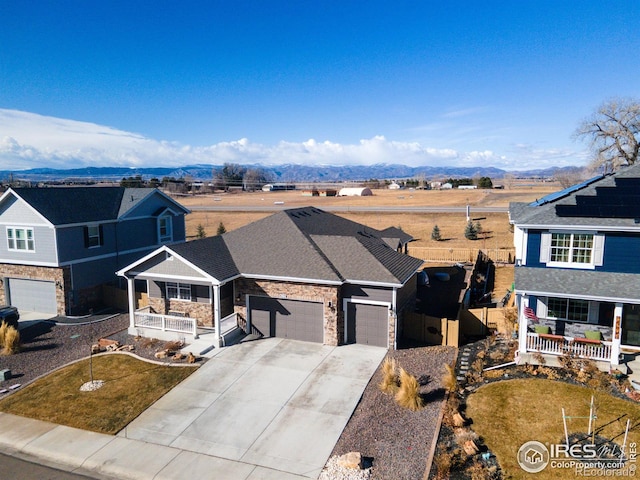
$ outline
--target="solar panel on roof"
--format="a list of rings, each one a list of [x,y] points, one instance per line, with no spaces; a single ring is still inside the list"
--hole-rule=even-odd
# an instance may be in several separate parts
[[[601,180],[605,175],[599,175],[583,182],[572,186],[565,189],[548,195],[536,200],[528,205],[534,207],[543,205],[557,200],[588,186],[596,181]]]

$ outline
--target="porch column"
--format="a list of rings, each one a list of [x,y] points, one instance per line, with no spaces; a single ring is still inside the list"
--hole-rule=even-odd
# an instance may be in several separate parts
[[[127,277],[127,283],[128,303],[130,322],[130,326],[131,332],[135,327],[135,312],[136,308],[135,297],[135,283],[134,278]]]
[[[214,344],[216,348],[220,348],[221,344],[220,325],[220,286],[218,285],[213,285],[214,317],[214,325],[215,331]]]
[[[611,356],[610,361],[611,365],[619,365],[621,338],[622,317],[623,309],[623,303],[616,303],[614,310],[614,317],[613,322],[612,335]]]
[[[524,308],[529,307],[529,297],[525,295],[516,295],[516,306],[518,313],[518,320],[519,324],[518,335],[518,341],[519,345],[518,350],[521,353],[526,353],[527,349],[527,325],[528,321],[524,314]]]

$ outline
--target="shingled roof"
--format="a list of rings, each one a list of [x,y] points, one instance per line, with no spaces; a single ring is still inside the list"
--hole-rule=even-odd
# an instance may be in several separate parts
[[[640,164],[624,168],[611,175],[597,177],[562,191],[555,193],[531,203],[511,203],[509,209],[511,222],[521,226],[537,227],[548,226],[601,227],[637,228],[640,217]]]
[[[330,283],[338,284],[351,281],[392,285],[402,285],[419,269],[424,261],[397,252],[384,241],[382,232],[313,207],[304,207],[282,211],[220,236],[225,247],[211,239],[196,240],[170,248],[220,281],[238,273],[246,276],[264,278],[282,278],[295,281]],[[232,260],[235,269],[229,265]]]
[[[54,187],[52,188],[16,188],[12,190],[16,195],[24,200],[54,225],[61,225],[81,223],[111,221],[120,218],[157,190],[152,188],[95,187]]]

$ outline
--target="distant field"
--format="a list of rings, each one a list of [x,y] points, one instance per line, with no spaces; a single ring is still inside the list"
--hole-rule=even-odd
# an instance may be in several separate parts
[[[208,237],[215,235],[221,222],[228,232],[272,214],[274,212],[255,212],[243,211],[243,207],[272,205],[276,202],[284,202],[285,207],[295,208],[312,205],[321,208],[334,205],[347,206],[448,206],[486,206],[507,207],[510,202],[529,202],[559,190],[559,186],[547,183],[504,190],[482,190],[402,191],[374,190],[374,197],[315,197],[303,196],[301,191],[244,193],[207,195],[177,198],[184,206],[221,205],[238,207],[236,211],[214,212],[194,212],[186,217],[188,238],[194,238],[199,224],[203,226]],[[338,214],[345,218],[378,229],[394,226],[401,228],[416,239],[409,247],[409,254],[420,256],[417,249],[425,248],[438,249],[460,248],[479,249],[513,248],[513,235],[506,213],[492,213],[472,215],[474,222],[480,222],[483,232],[480,239],[473,241],[464,238],[464,232],[467,221],[464,213],[395,213],[352,212]],[[513,282],[513,266],[498,266],[494,291],[499,298]],[[431,232],[437,223],[443,240],[439,242],[431,240]]]
[[[526,201],[531,201],[558,190],[559,186],[552,183],[541,183],[536,185],[503,190],[390,190],[386,189],[374,190],[374,195],[366,197],[317,197],[303,196],[301,190],[281,192],[247,192],[212,194],[193,196],[183,196],[176,198],[186,206],[215,205],[226,206],[263,206],[272,205],[276,202],[284,202],[286,206],[292,208],[311,205],[321,208],[326,205],[354,206],[464,206],[468,204],[472,206],[508,206],[509,202]]]
[[[237,211],[227,212],[194,212],[187,216],[187,236],[194,237],[199,223],[203,226],[208,236],[215,235],[221,221],[228,232],[273,213],[243,211],[243,207],[272,205],[276,202],[284,202],[285,207],[293,208],[312,205],[321,208],[325,206],[405,206],[409,207],[422,206],[508,206],[509,202],[517,201],[528,202],[558,190],[558,186],[546,183],[537,186],[506,190],[448,190],[408,191],[374,190],[374,195],[367,197],[304,197],[300,191],[278,192],[264,192],[206,195],[176,198],[185,206],[219,205],[239,207]],[[513,237],[506,213],[492,213],[471,215],[480,222],[485,233],[480,240],[470,241],[463,236],[467,218],[464,213],[367,213],[339,213],[344,217],[377,229],[393,226],[399,227],[416,238],[413,247],[449,248],[509,248],[513,246]],[[437,223],[444,241],[438,242],[431,240],[431,232]]]

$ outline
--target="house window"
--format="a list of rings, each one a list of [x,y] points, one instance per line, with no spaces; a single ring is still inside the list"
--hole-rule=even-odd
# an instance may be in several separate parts
[[[540,255],[540,261],[547,264],[552,267],[575,268],[593,269],[597,266],[603,265],[604,255],[604,235],[592,233],[549,232],[542,233]]]
[[[172,241],[172,217],[169,215],[163,215],[158,218],[158,227],[159,241],[161,242]]]
[[[168,299],[175,299],[191,301],[191,285],[187,284],[172,282],[166,282],[166,295]]]
[[[17,251],[35,251],[34,236],[33,228],[21,228],[9,227],[7,230],[7,234],[8,250]]]
[[[568,263],[588,264],[592,263],[593,238],[593,234],[554,233],[552,233],[551,240],[551,262]]]
[[[84,233],[85,235],[85,248],[92,248],[101,246],[103,244],[102,235],[102,226],[98,225],[93,225],[85,227]]]
[[[589,302],[585,300],[558,298],[552,297],[548,299],[547,308],[547,318],[554,318],[562,320],[587,322],[589,318]]]

